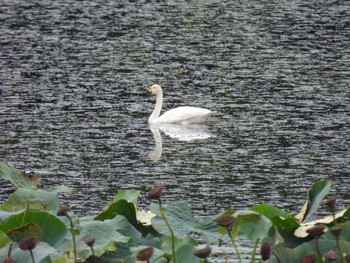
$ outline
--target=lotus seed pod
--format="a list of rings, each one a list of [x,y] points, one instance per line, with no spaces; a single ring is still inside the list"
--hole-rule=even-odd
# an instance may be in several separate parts
[[[203,259],[207,258],[210,254],[211,252],[211,248],[209,246],[205,247],[206,248],[196,250],[194,254],[199,258]]]
[[[272,251],[272,247],[270,242],[269,241],[267,242],[262,243],[260,250],[260,253],[262,257],[262,260],[267,260],[271,257]]]
[[[90,247],[92,247],[94,244],[96,239],[93,237],[86,237],[84,240],[86,244]]]
[[[152,257],[153,253],[153,247],[148,247],[138,252],[137,256],[137,260],[143,261],[147,261]]]
[[[149,199],[154,199],[159,200],[162,194],[163,185],[159,185],[157,186],[151,190],[149,191],[148,196]]]
[[[333,209],[335,208],[336,201],[336,197],[329,197],[326,201],[325,199],[324,206],[325,204],[328,208]]]
[[[299,261],[299,263],[315,263],[317,258],[315,254],[309,254],[311,255],[306,255],[302,257]]]
[[[331,230],[332,234],[336,237],[339,237],[342,230],[340,227],[336,227],[332,229]]]
[[[29,238],[22,239],[20,243],[19,244],[20,249],[23,250],[33,250],[36,246],[37,242],[35,237],[27,237]]]
[[[324,225],[318,225],[313,227],[312,227],[306,230],[307,233],[312,237],[319,237],[324,233],[325,227]]]
[[[58,211],[57,214],[57,216],[68,216],[68,213],[70,210],[69,206],[65,205],[62,205]]]
[[[331,250],[327,252],[324,254],[324,256],[327,260],[334,261],[338,259],[338,256],[335,251]]]
[[[229,227],[233,225],[235,221],[235,217],[234,217],[230,215],[224,215],[220,217],[217,222],[218,225],[224,227]]]

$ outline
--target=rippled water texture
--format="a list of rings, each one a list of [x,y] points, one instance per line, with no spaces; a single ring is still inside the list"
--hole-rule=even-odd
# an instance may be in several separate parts
[[[63,199],[83,215],[96,213],[119,189],[134,188],[142,192],[141,205],[149,205],[145,197],[148,190],[160,182],[165,185],[165,202],[172,203],[187,200],[194,209],[196,216],[208,216],[230,208],[246,208],[253,204],[268,202],[293,212],[301,208],[306,196],[306,189],[318,178],[332,179],[335,183],[334,194],[341,196],[339,203],[344,206],[349,204],[350,144],[349,108],[350,68],[350,5],[348,1],[208,1],[137,1],[1,0],[0,43],[0,159],[6,159],[22,170],[33,170],[43,175],[41,187],[48,188],[62,184],[73,187],[74,195]],[[147,121],[156,99],[146,93],[147,87],[155,83],[161,84],[165,94],[165,110],[181,105],[203,106],[217,112],[207,125],[194,132],[207,133],[212,137],[187,141],[175,136],[165,128],[150,130]],[[5,199],[14,190],[7,181],[0,179],[1,199]],[[181,129],[174,134],[181,135],[187,131]]]

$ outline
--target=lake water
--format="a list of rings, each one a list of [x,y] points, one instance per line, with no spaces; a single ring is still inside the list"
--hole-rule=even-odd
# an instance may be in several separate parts
[[[148,207],[147,192],[159,183],[165,184],[164,202],[170,204],[188,200],[197,218],[211,216],[228,208],[243,209],[251,205],[268,202],[293,213],[298,212],[305,200],[307,190],[316,179],[330,179],[334,181],[333,194],[339,196],[339,203],[343,208],[349,204],[350,162],[350,6],[349,1],[269,1],[212,1],[208,0],[168,1],[145,0],[141,1],[105,1],[0,0],[0,158],[9,161],[21,170],[32,170],[42,175],[41,187],[46,189],[62,184],[72,187],[75,193],[70,197],[64,197],[62,202],[70,204],[79,215],[91,215],[97,212],[121,189],[133,188],[141,191],[140,206]],[[185,141],[178,138],[186,132],[186,127],[176,127],[175,133],[168,130],[151,130],[147,122],[155,104],[155,97],[147,94],[147,88],[154,83],[160,84],[164,91],[164,110],[185,105],[205,107],[216,112],[206,125],[193,128],[195,134],[210,134],[210,138]],[[0,178],[0,199],[4,200],[14,190],[8,182]],[[162,141],[161,157],[159,151],[160,137]],[[158,153],[154,153],[157,138]]]

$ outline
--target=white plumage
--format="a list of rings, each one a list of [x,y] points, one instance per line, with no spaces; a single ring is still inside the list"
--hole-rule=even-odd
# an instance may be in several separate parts
[[[164,114],[159,117],[163,102],[163,93],[161,87],[156,84],[151,86],[148,90],[148,92],[156,95],[156,104],[154,109],[148,121],[151,124],[161,124],[163,123],[182,124],[204,123],[207,119],[213,112],[207,109],[196,107],[185,106],[172,109],[164,113]]]

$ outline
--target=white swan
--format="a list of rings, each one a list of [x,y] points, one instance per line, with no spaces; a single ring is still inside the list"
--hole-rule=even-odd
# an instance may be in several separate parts
[[[180,124],[184,124],[201,123],[206,121],[206,120],[213,112],[207,109],[202,108],[185,106],[172,109],[164,113],[163,115],[159,116],[162,107],[163,99],[163,94],[162,90],[160,86],[154,83],[148,90],[148,92],[156,95],[156,104],[154,109],[151,115],[148,120],[149,124],[160,124],[165,123]]]

